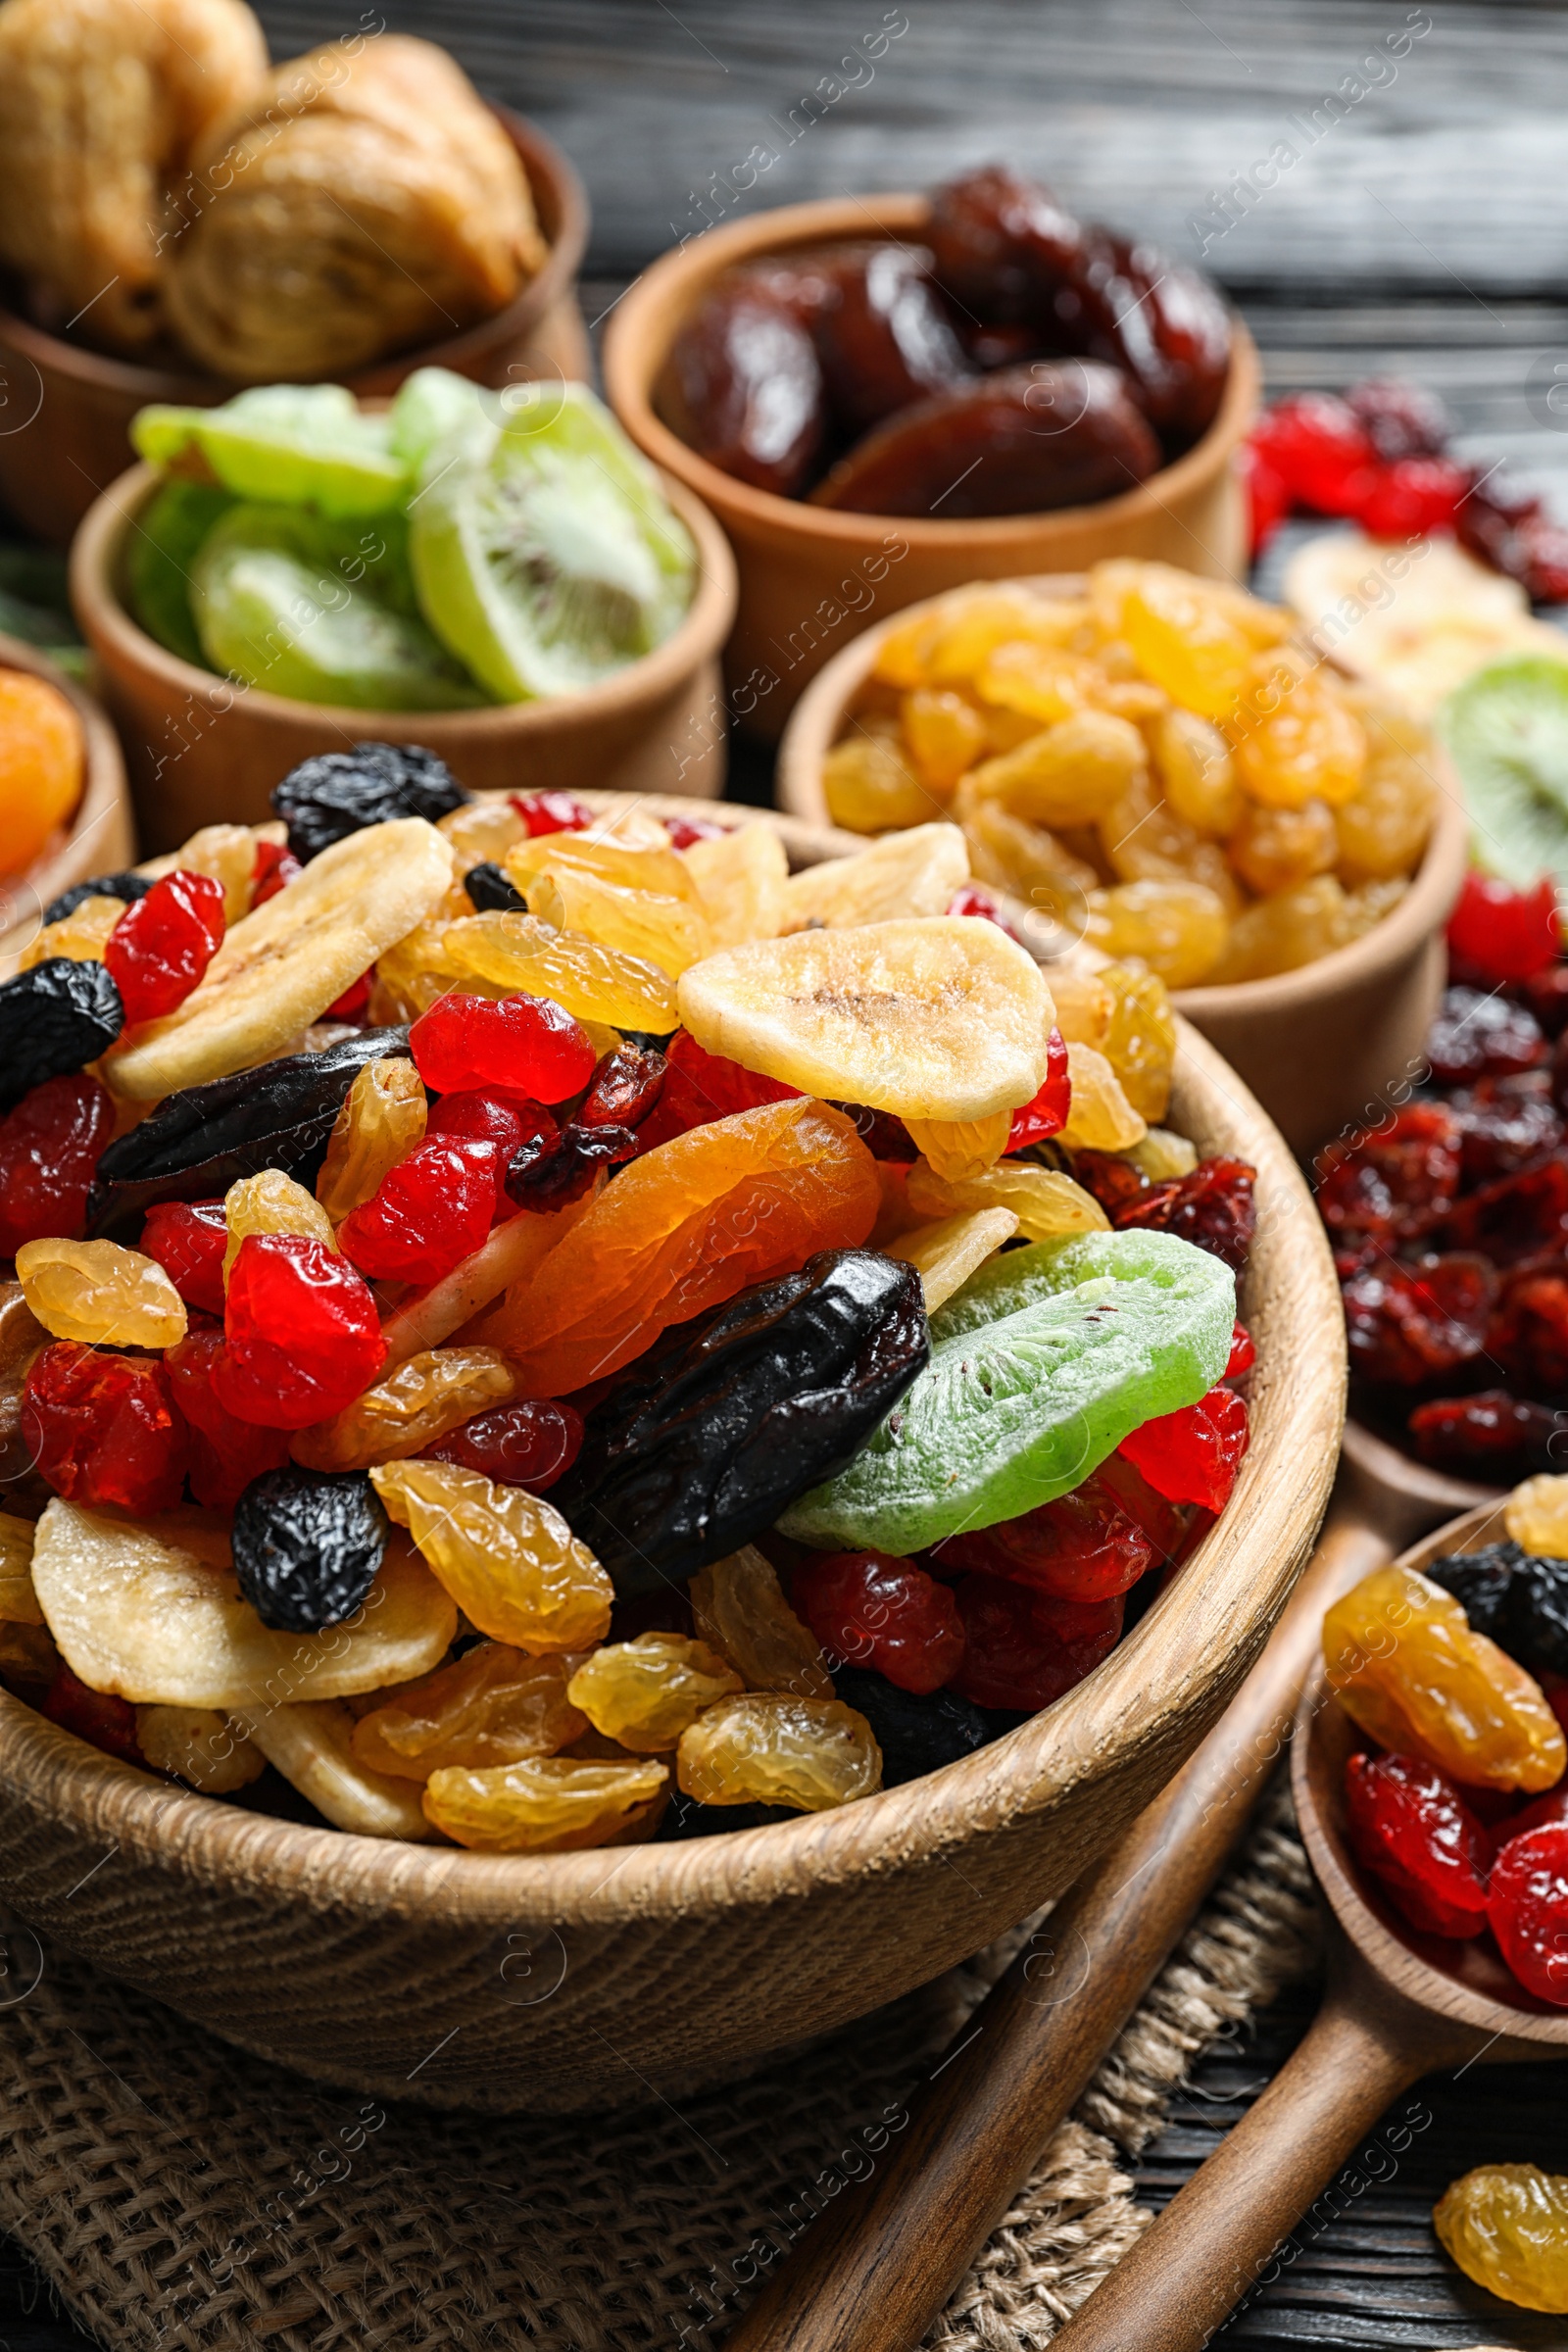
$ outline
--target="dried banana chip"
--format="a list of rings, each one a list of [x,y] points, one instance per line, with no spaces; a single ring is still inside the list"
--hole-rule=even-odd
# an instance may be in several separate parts
[[[146,1704],[136,1709],[136,1742],[149,1767],[176,1776],[201,1793],[216,1795],[230,1793],[258,1779],[266,1767],[267,1759],[234,1721],[215,1709]]]
[[[368,1837],[428,1841],[437,1834],[424,1816],[417,1788],[368,1769],[351,1750],[355,1717],[342,1701],[316,1701],[235,1711],[232,1720],[273,1767],[339,1830]]]
[[[377,1689],[426,1673],[440,1661],[456,1633],[457,1609],[407,1542],[394,1536],[370,1593],[354,1617],[318,1635],[269,1631],[239,1592],[225,1525],[215,1515],[190,1512],[149,1525],[104,1518],[55,1497],[38,1523],[32,1578],[44,1620],[71,1667],[87,1686],[140,1702],[224,1709],[284,1704]]]
[[[312,1023],[382,954],[427,917],[452,884],[452,852],[443,837],[425,819],[397,819],[348,836],[314,858],[299,878],[230,929],[200,985],[175,1012],[141,1029],[134,1042],[106,1056],[104,1076],[117,1094],[137,1101],[153,1100],[252,1066]]]
[[[767,824],[753,822],[736,827],[718,839],[699,841],[682,854],[700,896],[715,948],[775,937],[784,926],[785,888],[790,874],[782,839]]]
[[[834,928],[887,921],[903,917],[943,914],[969,878],[969,851],[960,827],[935,821],[885,836],[861,852],[806,868],[783,883],[780,930],[787,934],[817,926]]]
[[[999,1206],[960,1213],[907,1232],[890,1243],[886,1253],[915,1265],[921,1276],[927,1314],[934,1312],[1019,1228],[1019,1218],[1011,1208]]]

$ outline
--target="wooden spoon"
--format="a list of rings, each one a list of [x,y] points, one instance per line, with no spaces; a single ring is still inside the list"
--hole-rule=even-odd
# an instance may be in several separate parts
[[[1300,1700],[1291,1768],[1298,1819],[1329,1911],[1329,1985],[1316,2023],[1269,2087],[1055,2340],[1062,2352],[1122,2352],[1158,2345],[1159,2352],[1197,2352],[1266,2268],[1276,2248],[1402,2089],[1429,2071],[1457,2065],[1568,2059],[1568,2012],[1533,2004],[1494,1953],[1475,1945],[1416,1935],[1368,1886],[1346,1842],[1343,1770],[1359,1738],[1317,1669]],[[1502,1536],[1500,1510],[1492,1502],[1444,1527],[1402,1556],[1418,1570],[1440,1552],[1478,1549]]]

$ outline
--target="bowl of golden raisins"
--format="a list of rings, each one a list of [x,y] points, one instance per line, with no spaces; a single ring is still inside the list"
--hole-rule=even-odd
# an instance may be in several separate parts
[[[1147,965],[1253,1088],[1296,1150],[1307,1152],[1379,1095],[1417,1055],[1441,987],[1441,930],[1464,870],[1468,825],[1442,748],[1396,702],[1341,673],[1287,613],[1231,585],[1151,563],[1112,559],[1082,574],[977,583],[907,609],[846,647],[803,697],[780,749],[779,799],[795,815],[876,836],[943,818],[963,828],[975,879],[1029,906],[1066,942]]]

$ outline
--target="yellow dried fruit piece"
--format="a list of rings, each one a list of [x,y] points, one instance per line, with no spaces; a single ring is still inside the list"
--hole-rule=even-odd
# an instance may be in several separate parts
[[[252,1235],[292,1234],[317,1241],[334,1252],[340,1252],[331,1218],[322,1204],[297,1181],[275,1168],[268,1168],[253,1176],[234,1181],[223,1198],[227,1237],[222,1270],[225,1292],[243,1240]]]
[[[1140,770],[1102,815],[1098,828],[1107,862],[1119,881],[1178,879],[1196,882],[1211,890],[1229,915],[1239,911],[1242,900],[1223,848],[1181,819],[1160,795],[1148,770]]]
[[[833,1687],[818,1641],[788,1605],[772,1564],[752,1544],[700,1570],[688,1586],[698,1635],[732,1664],[748,1689],[791,1692],[802,1697],[831,1699]]]
[[[941,915],[969,877],[967,847],[958,826],[935,821],[895,834],[850,857],[823,861],[792,875],[784,886],[781,930],[787,934],[816,927],[844,928],[905,918]]]
[[[1047,964],[1046,971],[1055,1012],[1055,1025],[1065,1041],[1102,1047],[1118,1000],[1100,973],[1089,970],[1067,956]]]
[[[481,1770],[557,1752],[578,1739],[587,1727],[585,1716],[567,1697],[567,1685],[581,1658],[577,1652],[536,1658],[508,1644],[490,1642],[475,1645],[454,1662],[396,1690],[357,1720],[352,1738],[353,1754],[368,1768],[392,1777],[423,1782],[436,1769],[453,1766]]]
[[[1006,1160],[979,1176],[959,1183],[947,1182],[921,1161],[914,1162],[905,1183],[906,1200],[910,1210],[923,1217],[948,1218],[962,1212],[1005,1208],[1016,1217],[1019,1232],[1028,1242],[1053,1238],[1068,1233],[1108,1230],[1108,1218],[1095,1198],[1064,1173],[1023,1160]]]
[[[832,746],[822,758],[821,781],[830,820],[849,831],[872,834],[919,825],[939,812],[943,800],[916,770],[910,757],[899,743],[883,735],[860,731]]]
[[[926,1310],[929,1315],[950,1297],[1008,1239],[1018,1231],[1019,1219],[1012,1209],[1000,1206],[964,1212],[911,1229],[886,1244],[887,1254],[913,1264],[920,1273]]]
[[[124,901],[107,896],[93,896],[81,902],[69,915],[42,927],[19,958],[19,970],[28,970],[41,961],[63,957],[72,960],[102,960],[108,939],[126,910]]]
[[[508,797],[472,800],[437,819],[437,828],[453,847],[459,872],[466,873],[476,863],[502,863],[510,850],[526,835],[526,826]]]
[[[373,1197],[387,1173],[424,1138],[427,1116],[426,1094],[411,1059],[387,1056],[369,1062],[358,1072],[335,1121],[316,1186],[316,1198],[333,1227]]]
[[[505,910],[489,910],[445,926],[444,956],[462,974],[476,974],[506,989],[548,997],[579,1019],[594,1019],[628,1028],[664,1032],[676,1025],[674,982],[661,966],[573,931],[554,928],[534,915]]]
[[[1370,731],[1368,765],[1356,793],[1334,811],[1338,840],[1340,876],[1348,883],[1394,878],[1412,872],[1424,852],[1436,808],[1437,786],[1417,756]]]
[[[946,800],[962,774],[978,760],[986,746],[986,727],[982,715],[965,697],[950,689],[920,687],[905,696],[901,713],[903,737],[920,781]]]
[[[1069,1045],[1067,1049],[1071,1090],[1070,1114],[1057,1139],[1068,1150],[1123,1151],[1142,1140],[1148,1122],[1132,1104],[1106,1055],[1091,1046]]]
[[[437,1460],[404,1460],[371,1467],[370,1478],[390,1517],[411,1530],[416,1544],[455,1602],[477,1630],[535,1654],[584,1648],[605,1638],[613,1592],[609,1576],[549,1502],[518,1488],[496,1485],[479,1473]]]
[[[433,1772],[422,1795],[426,1817],[457,1843],[477,1851],[543,1853],[585,1849],[627,1838],[652,1823],[668,1788],[668,1769],[653,1762],[591,1761],[551,1756],[476,1772],[449,1767]]]
[[[976,792],[984,797],[1000,799],[1013,813],[1049,827],[1094,823],[1147,766],[1147,751],[1139,727],[1106,711],[1085,710],[1054,723],[1016,748],[982,763],[971,772]]]
[[[1338,807],[1354,797],[1366,765],[1366,735],[1360,721],[1331,686],[1321,669],[1307,669],[1297,655],[1277,652],[1254,657],[1240,708],[1231,721],[1237,736],[1237,766],[1244,788],[1254,800],[1280,809],[1299,808],[1313,799]]]
[[[1495,2164],[1480,2166],[1451,2183],[1432,2212],[1433,2226],[1443,2247],[1467,2278],[1507,2302],[1526,2309],[1555,2315],[1568,2314],[1568,2176],[1547,2174],[1533,2164]]]
[[[1032,716],[1043,725],[1052,725],[1088,707],[1102,682],[1092,662],[1065,650],[1013,639],[996,646],[975,677],[975,691],[984,702]]]
[[[136,1044],[106,1056],[106,1079],[117,1093],[141,1102],[253,1066],[307,1027],[381,956],[432,912],[452,883],[452,853],[436,828],[417,817],[394,820],[354,833],[320,853],[295,881],[230,928],[201,982],[176,1011],[140,1029]]]
[[[906,1119],[906,1126],[915,1149],[941,1178],[957,1182],[983,1173],[1004,1155],[1014,1112],[1007,1108],[984,1120],[964,1121]]]
[[[415,1455],[474,1416],[514,1398],[516,1381],[506,1358],[492,1348],[470,1346],[435,1348],[413,1354],[386,1374],[332,1420],[297,1431],[290,1446],[294,1460],[318,1471],[350,1471]]]
[[[924,682],[936,685],[971,684],[999,647],[1007,642],[1031,643],[1050,648],[1066,645],[1087,614],[1088,607],[1078,601],[1048,599],[1019,586],[981,584],[962,591],[945,602],[926,651]]]
[[[8,1513],[0,1513],[0,1624],[42,1625],[43,1616],[32,1582],[31,1563],[35,1532],[33,1524]]]
[[[267,1756],[223,1714],[214,1709],[154,1704],[137,1707],[135,1721],[136,1742],[149,1767],[177,1777],[202,1793],[216,1795],[230,1793],[254,1782],[266,1770]]]
[[[1052,831],[1014,814],[1001,803],[974,794],[967,779],[955,797],[955,812],[963,828],[973,879],[1018,896],[1046,917],[1076,933],[1082,930],[1089,891],[1098,887],[1101,877],[1094,866],[1070,853]]]
[[[350,1834],[424,1842],[432,1831],[416,1793],[407,1783],[369,1771],[353,1752],[354,1714],[342,1701],[314,1701],[236,1711],[232,1719],[271,1765],[334,1826]]]
[[[1513,1490],[1505,1504],[1504,1521],[1507,1537],[1531,1554],[1568,1560],[1568,1476],[1544,1474],[1528,1479]]]
[[[777,935],[783,923],[785,886],[790,869],[782,838],[769,824],[755,820],[731,829],[718,839],[698,841],[679,854],[696,886],[714,948]],[[627,1026],[660,1027],[658,1023],[628,1022]]]
[[[1029,954],[991,922],[962,918],[933,918],[811,932],[722,951],[683,975],[678,997],[681,1021],[703,1048],[821,1099],[862,1103],[907,1117],[952,1120],[984,1119],[1030,1102],[1047,1075],[1047,1039],[1054,1013],[1047,984]]]
[[[676,1754],[676,1777],[682,1790],[703,1804],[727,1805],[758,1802],[812,1811],[829,1809],[874,1792],[882,1784],[882,1754],[865,1718],[842,1702],[749,1690],[711,1706],[682,1735]]]
[[[1108,678],[1098,684],[1094,696],[1094,706],[1136,723],[1148,735],[1154,722],[1169,712],[1172,707],[1165,691],[1152,683],[1135,676],[1127,678]]]
[[[1172,879],[1140,881],[1090,894],[1086,942],[1117,959],[1136,957],[1147,964],[1173,990],[1203,984],[1223,953],[1230,928],[1224,906],[1215,893],[1200,883]]]
[[[1232,832],[1242,813],[1243,796],[1230,745],[1217,726],[1190,711],[1173,708],[1164,713],[1153,733],[1154,760],[1166,801],[1177,815],[1200,834],[1223,840]]]
[[[140,1252],[109,1242],[45,1239],[23,1244],[16,1252],[16,1273],[29,1311],[54,1338],[95,1345],[163,1349],[182,1341],[187,1327],[186,1307],[163,1267]]]
[[[1121,629],[1143,671],[1183,708],[1207,718],[1223,718],[1235,710],[1246,685],[1254,650],[1252,641],[1210,589],[1210,585],[1167,566],[1149,564],[1126,593],[1121,606]]]
[[[353,1617],[321,1634],[277,1633],[265,1627],[241,1594],[233,1573],[228,1527],[218,1515],[190,1512],[148,1523],[105,1518],[55,1497],[39,1519],[32,1577],[45,1621],[74,1672],[91,1688],[144,1702],[224,1709],[343,1695],[411,1679],[439,1664],[457,1631],[453,1602],[401,1537],[390,1543],[370,1593]]]
[[[1334,814],[1322,800],[1310,800],[1297,809],[1250,804],[1230,842],[1231,860],[1250,887],[1263,897],[1286,890],[1333,867],[1339,856],[1339,839]]]
[[[225,924],[235,925],[249,912],[256,858],[256,835],[249,826],[224,822],[206,825],[193,834],[176,854],[175,864],[179,870],[197,872],[218,882],[223,890]]]
[[[674,1750],[683,1733],[707,1707],[744,1688],[740,1677],[709,1643],[670,1633],[649,1632],[627,1642],[602,1644],[577,1668],[568,1687],[568,1698],[600,1733],[638,1754]]]
[[[1142,966],[1111,964],[1098,976],[1114,999],[1113,1009],[1103,1032],[1094,1043],[1109,1064],[1133,1109],[1148,1121],[1163,1119],[1169,1102],[1176,1048],[1175,1019],[1167,989],[1157,975]]]
[[[1198,1164],[1198,1149],[1189,1139],[1163,1127],[1152,1124],[1143,1140],[1126,1150],[1124,1155],[1152,1183],[1189,1174]]]
[[[673,977],[711,948],[710,936],[696,883],[679,856],[669,849],[631,849],[592,836],[561,833],[523,841],[508,853],[504,869],[526,898],[530,911],[559,929],[575,931],[657,966]]]
[[[1351,904],[1334,875],[1324,874],[1263,899],[1237,919],[1224,954],[1205,977],[1209,985],[1227,985],[1269,976],[1304,965],[1348,943],[1354,934]]]

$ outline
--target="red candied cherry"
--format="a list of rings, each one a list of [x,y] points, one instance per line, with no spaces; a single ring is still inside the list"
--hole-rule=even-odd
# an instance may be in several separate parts
[[[252,872],[251,907],[253,911],[280,892],[304,871],[302,862],[286,845],[263,841],[258,843]]]
[[[1266,415],[1250,435],[1250,446],[1287,485],[1295,501],[1327,515],[1355,515],[1370,487],[1378,452],[1366,427],[1345,401],[1329,394],[1305,393],[1283,400]]]
[[[1346,1771],[1347,1817],[1350,1842],[1362,1866],[1386,1885],[1404,1916],[1421,1932],[1454,1939],[1478,1936],[1487,1925],[1487,1878],[1491,1860],[1491,1840],[1455,1785],[1443,1772],[1423,1759],[1403,1754],[1354,1754],[1348,1761]]]
[[[941,1566],[979,1570],[1016,1581],[1056,1598],[1095,1603],[1126,1592],[1155,1561],[1155,1544],[1105,1484],[1093,1475],[1076,1490],[1013,1519],[956,1536],[937,1547]]]
[[[227,1242],[227,1226],[222,1200],[188,1202],[159,1201],[148,1208],[139,1244],[140,1250],[162,1266],[181,1298],[190,1305],[221,1318],[225,1302],[222,1270]]]
[[[530,837],[539,837],[564,831],[580,831],[590,828],[596,821],[596,812],[566,791],[557,791],[510,795],[510,805],[524,825]]]
[[[1463,976],[1484,988],[1524,981],[1555,964],[1561,952],[1555,887],[1549,876],[1528,892],[1517,891],[1498,878],[1472,869],[1467,872],[1446,934],[1451,958],[1463,967]]]
[[[523,1098],[488,1092],[463,1091],[442,1097],[428,1106],[426,1138],[439,1137],[456,1141],[493,1144],[502,1162],[509,1160],[525,1137],[556,1130],[556,1122],[542,1106]]]
[[[569,1403],[544,1398],[514,1401],[480,1414],[426,1448],[424,1457],[449,1462],[477,1472],[498,1484],[521,1487],[537,1494],[547,1491],[569,1469],[580,1449],[585,1430],[581,1414]]]
[[[899,1688],[914,1693],[929,1693],[949,1683],[963,1661],[965,1637],[953,1592],[912,1561],[877,1552],[856,1552],[811,1559],[796,1570],[792,1582],[792,1603],[824,1647],[843,1662],[872,1669]]]
[[[1568,1822],[1568,1776],[1563,1781],[1501,1822],[1494,1834],[1498,1846],[1535,1829]],[[1549,1678],[1542,1683],[1545,1694],[1559,1720],[1568,1728],[1568,1683],[1561,1678]],[[1555,1681],[1556,1689],[1549,1688],[1547,1683]]]
[[[120,992],[127,1025],[158,1018],[174,1010],[193,992],[224,938],[224,893],[213,877],[180,869],[160,879],[146,896],[128,906],[108,938],[103,959]]]
[[[1053,1028],[1048,1039],[1048,1073],[1034,1099],[1013,1112],[1005,1148],[1007,1153],[1016,1152],[1058,1132],[1065,1125],[1070,1111],[1071,1086],[1066,1046],[1058,1030]]]
[[[1365,531],[1374,538],[1406,539],[1453,532],[1460,505],[1468,493],[1470,477],[1466,469],[1440,456],[1409,456],[1377,468],[1355,517]]]
[[[1244,1270],[1256,1228],[1253,1167],[1230,1156],[1202,1159],[1188,1175],[1152,1184],[1112,1214],[1116,1229],[1166,1230],[1211,1252],[1238,1273]]]
[[[1506,1963],[1526,1989],[1554,2006],[1568,2007],[1568,1824],[1556,1823],[1534,1828],[1504,1842],[1493,1867],[1487,1904],[1488,1921]]]
[[[28,1091],[0,1124],[0,1256],[11,1256],[26,1241],[59,1237],[78,1239],[84,1230],[87,1196],[99,1155],[107,1144],[115,1123],[114,1105],[105,1088],[84,1074],[53,1077]]]
[[[947,915],[990,921],[1009,938],[1017,940],[1017,936],[994,895],[982,886],[970,883],[963,886],[955,896],[946,908]]]
[[[677,851],[685,851],[704,841],[727,838],[731,829],[712,819],[666,814],[660,819],[669,838],[670,847]]]
[[[1223,1378],[1227,1383],[1239,1380],[1251,1370],[1256,1360],[1254,1344],[1247,1327],[1239,1321],[1234,1322],[1231,1350]]]
[[[1148,1421],[1122,1441],[1121,1449],[1154,1490],[1171,1501],[1194,1503],[1216,1513],[1225,1508],[1250,1439],[1247,1404],[1231,1390],[1219,1384],[1196,1404]]]
[[[976,1571],[961,1578],[956,1595],[966,1638],[964,1662],[949,1687],[981,1707],[1033,1710],[1050,1705],[1080,1682],[1112,1648],[1120,1637],[1124,1607],[1122,1596],[1087,1603],[1054,1598],[1008,1580]]]
[[[242,1242],[231,1270],[225,1312],[226,1348],[214,1362],[209,1378],[218,1400],[235,1417],[278,1429],[300,1429],[344,1410],[378,1376],[385,1359],[385,1345],[370,1291],[346,1258],[312,1238],[281,1234],[249,1234]]]
[[[1186,1557],[1197,1540],[1195,1530],[1204,1532],[1210,1516],[1189,1504],[1172,1501],[1158,1494],[1125,1454],[1117,1450],[1101,1463],[1094,1476],[1098,1487],[1106,1493],[1152,1543],[1156,1560],[1168,1564]]]
[[[64,1498],[89,1507],[108,1504],[138,1513],[172,1512],[181,1500],[188,1455],[188,1434],[163,1363],[65,1342],[45,1347],[30,1367],[24,1389],[21,1421],[24,1439],[44,1480]]]
[[[145,1761],[137,1744],[135,1707],[119,1694],[97,1691],[81,1681],[64,1661],[59,1665],[40,1710],[47,1719],[104,1752],[122,1761],[145,1768]]]
[[[1248,443],[1239,451],[1239,468],[1247,501],[1250,552],[1255,562],[1290,515],[1294,501],[1290,485],[1262,449]]]
[[[340,1246],[357,1266],[374,1279],[429,1284],[440,1280],[483,1242],[494,1218],[505,1163],[492,1143],[437,1136],[416,1146],[388,1173],[371,1199],[352,1211],[339,1228]]]
[[[289,1457],[289,1432],[238,1418],[221,1402],[212,1388],[212,1374],[226,1346],[220,1329],[188,1332],[184,1340],[165,1352],[164,1362],[179,1411],[189,1428],[189,1481],[196,1501],[209,1508],[232,1509],[251,1481],[266,1471],[282,1467]]]
[[[708,1054],[684,1029],[675,1033],[665,1052],[666,1072],[660,1099],[639,1131],[645,1150],[708,1123],[771,1102],[798,1098],[800,1090],[750,1071],[727,1057]]]
[[[593,1045],[578,1022],[549,1000],[518,994],[500,1000],[455,993],[443,997],[412,1025],[409,1044],[419,1077],[435,1094],[495,1089],[554,1104],[578,1092],[588,1083],[596,1060]]]

